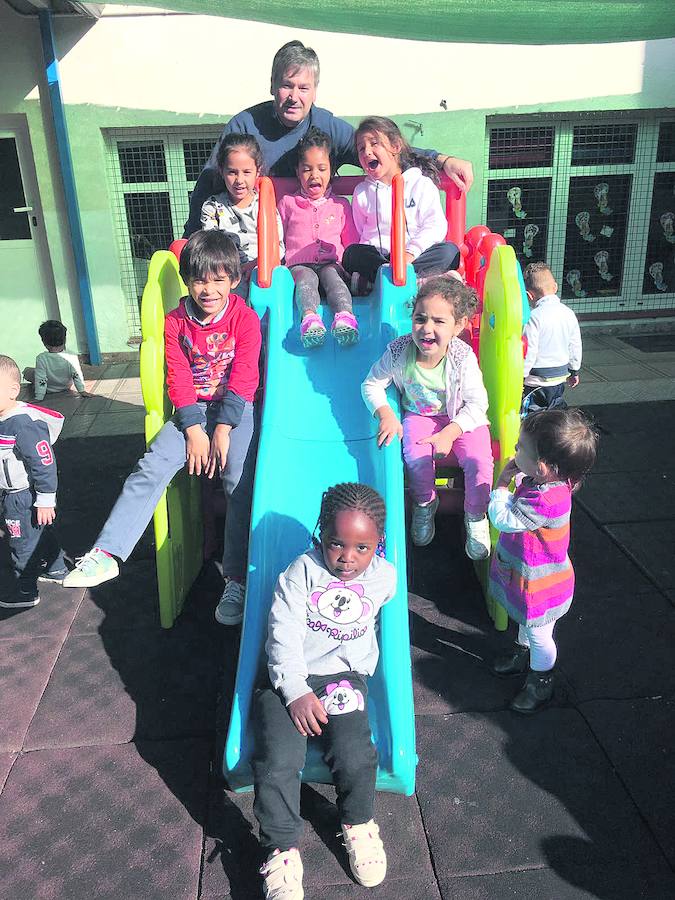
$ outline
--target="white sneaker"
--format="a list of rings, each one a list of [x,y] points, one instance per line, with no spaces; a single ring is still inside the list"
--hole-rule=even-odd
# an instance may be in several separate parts
[[[268,858],[259,871],[263,878],[263,893],[265,900],[304,900],[304,891],[302,883],[303,873],[303,866],[299,852],[296,847],[286,851],[275,850]]]
[[[245,585],[229,579],[217,607],[215,611],[215,618],[220,624],[233,626],[240,624],[243,618],[243,612],[245,596]]]
[[[342,835],[344,839],[344,845],[348,852],[350,868],[355,879],[358,883],[366,887],[373,887],[381,883],[386,876],[387,860],[383,844],[379,836],[379,827],[372,818],[369,822],[355,826],[342,825]]]
[[[487,515],[477,520],[473,520],[467,515],[465,515],[466,541],[465,546],[465,550],[468,557],[475,561],[486,559],[489,555],[491,550],[491,544],[489,524]]]
[[[63,587],[93,587],[115,578],[119,575],[119,567],[116,560],[98,548],[94,547],[86,554],[77,560],[75,568],[64,577],[62,583]]]

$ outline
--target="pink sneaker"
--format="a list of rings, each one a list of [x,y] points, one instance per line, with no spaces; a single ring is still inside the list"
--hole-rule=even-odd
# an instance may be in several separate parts
[[[318,347],[324,344],[326,333],[326,329],[320,316],[316,313],[308,313],[302,320],[300,330],[301,340],[304,347],[308,349]]]
[[[335,339],[340,346],[349,346],[358,342],[359,338],[358,327],[358,323],[354,315],[346,311],[336,313],[331,326],[331,331]]]

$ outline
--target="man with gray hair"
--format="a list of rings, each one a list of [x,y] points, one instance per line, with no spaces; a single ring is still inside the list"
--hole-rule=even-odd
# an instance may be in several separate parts
[[[272,100],[263,102],[245,110],[230,119],[199,177],[191,198],[189,217],[185,227],[184,238],[201,229],[200,216],[203,202],[210,196],[223,191],[225,187],[216,164],[218,149],[224,136],[231,133],[242,133],[254,136],[260,145],[268,174],[282,177],[294,177],[297,159],[296,146],[312,126],[330,135],[335,161],[335,171],[343,164],[359,165],[354,143],[354,127],[328,111],[314,105],[320,74],[319,59],[314,50],[296,39],[281,47],[275,55],[272,66],[271,85]],[[462,190],[469,190],[473,181],[473,170],[470,162],[442,154],[434,150],[417,150],[432,158]]]

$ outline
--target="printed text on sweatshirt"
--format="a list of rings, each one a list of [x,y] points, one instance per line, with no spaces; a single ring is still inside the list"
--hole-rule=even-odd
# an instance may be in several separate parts
[[[394,597],[396,590],[396,570],[392,564],[375,555],[368,567],[358,578],[343,583],[326,568],[321,550],[317,547],[298,557],[278,579],[270,612],[266,647],[269,674],[273,687],[280,690],[286,704],[311,691],[306,681],[309,675],[331,675],[346,671],[353,671],[365,676],[373,675],[379,656],[375,624],[377,615],[382,605]]]

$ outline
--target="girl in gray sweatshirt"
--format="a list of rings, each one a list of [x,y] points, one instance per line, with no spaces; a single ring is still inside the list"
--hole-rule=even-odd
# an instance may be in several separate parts
[[[255,792],[254,812],[260,826],[260,841],[267,858],[261,870],[264,895],[268,900],[302,898],[302,866],[298,846],[303,824],[299,809],[301,772],[305,763],[307,739],[323,735],[324,756],[335,782],[342,832],[353,876],[362,886],[376,886],[386,875],[386,856],[373,815],[377,755],[371,736],[367,710],[367,676],[373,675],[379,656],[375,623],[380,607],[395,596],[397,575],[393,565],[376,554],[384,530],[385,506],[379,494],[367,485],[346,482],[324,492],[318,523],[319,537],[314,548],[298,557],[278,579],[270,611],[266,649],[270,683],[256,692],[254,710],[256,737],[253,764]]]

